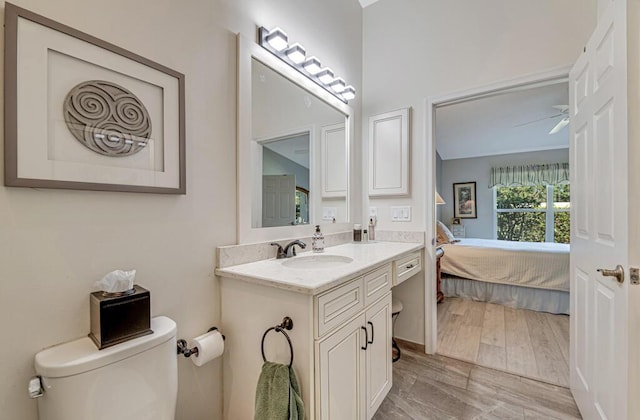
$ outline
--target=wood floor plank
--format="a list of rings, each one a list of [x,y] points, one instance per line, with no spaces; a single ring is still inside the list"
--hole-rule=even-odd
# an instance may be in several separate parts
[[[452,314],[449,310],[451,302],[449,299],[445,299],[442,303],[437,305],[437,334],[438,342],[441,342],[446,334],[447,334],[450,328],[449,322]]]
[[[467,311],[465,315],[464,324],[468,326],[473,326],[482,328],[484,319],[484,315],[486,310],[487,304],[486,302],[478,302],[467,300],[466,303],[467,307]]]
[[[438,352],[442,354],[451,354],[455,347],[455,343],[458,333],[463,321],[463,316],[450,313],[446,328],[447,329],[441,329],[442,333],[442,338],[439,337],[438,342]]]
[[[465,361],[476,362],[480,344],[481,331],[481,327],[465,325],[461,325],[452,349],[447,354]]]
[[[479,349],[482,330],[482,322],[484,318],[484,313],[487,303],[481,302],[466,301],[466,313],[458,330],[454,344],[450,354],[463,360],[476,362]]]
[[[465,315],[468,307],[471,301],[457,298],[453,298],[455,299],[451,299],[450,305],[448,310],[453,314],[463,316]]]
[[[510,374],[437,355],[427,355],[414,349],[402,347],[402,357],[394,366],[394,385],[375,415],[373,420],[472,419],[476,420],[515,419],[580,419],[579,412],[568,389],[531,380]]]
[[[507,370],[518,374],[539,377],[539,373],[529,332],[523,310],[516,309],[505,307],[506,360]]]
[[[490,344],[486,344],[481,341],[479,348],[477,359],[478,364],[492,368],[506,370],[506,348],[501,346],[495,346]]]
[[[505,347],[506,340],[505,337],[505,327],[504,306],[488,303],[486,305],[482,327],[481,343],[494,346]]]
[[[525,317],[529,331],[540,378],[549,378],[550,381],[565,386],[569,386],[568,366],[563,356],[558,343],[544,313],[532,311],[525,311]]]
[[[567,387],[569,382],[569,317],[521,309],[514,309],[500,305],[457,298],[446,298],[445,302],[447,306],[438,307],[438,353],[444,355],[484,366]]]
[[[571,393],[568,389],[528,379],[487,368],[477,366],[471,370],[467,389],[486,395],[491,395],[495,398],[509,404],[522,406],[526,410],[531,410],[545,415],[549,418],[581,418]]]
[[[569,358],[570,346],[569,336],[570,338],[570,327],[569,316],[557,315],[547,313],[545,315],[560,349],[566,363],[568,366],[570,362]]]

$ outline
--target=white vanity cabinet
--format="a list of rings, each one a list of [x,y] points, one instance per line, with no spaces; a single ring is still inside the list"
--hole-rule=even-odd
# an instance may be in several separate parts
[[[286,315],[293,320],[293,328],[287,331],[294,350],[293,364],[301,389],[307,420],[370,420],[392,387],[392,306],[391,291],[397,262],[402,261],[409,265],[424,246],[414,243],[377,242],[368,244],[343,244],[328,249],[326,254],[348,258],[350,262],[336,268],[302,270],[290,268],[286,260],[264,260],[215,270],[220,277],[221,309],[221,328],[226,336],[223,364],[223,420],[251,420],[254,416],[255,389],[262,367],[261,339],[266,330],[281,322]],[[289,364],[291,353],[284,334],[271,330],[265,338],[265,355],[268,361]],[[310,258],[303,255],[294,258]]]
[[[252,419],[256,385],[262,363],[260,348],[260,338],[266,329],[280,322],[285,315],[293,318],[294,328],[288,332],[294,347],[294,366],[302,391],[307,419],[340,420],[370,420],[392,387],[391,306],[392,262],[387,263],[343,281],[337,286],[316,295],[311,295],[264,285],[254,284],[223,277],[221,282],[222,306],[222,320],[227,338],[225,346],[225,396],[224,419]],[[272,330],[265,341],[267,360],[286,364],[291,358],[285,337]]]
[[[368,307],[332,333],[316,341],[316,380],[317,418],[325,420],[338,420],[371,419],[392,386],[391,321],[391,294],[388,288],[382,298]]]

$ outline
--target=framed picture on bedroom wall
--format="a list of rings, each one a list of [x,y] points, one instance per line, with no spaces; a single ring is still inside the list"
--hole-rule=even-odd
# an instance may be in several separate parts
[[[454,217],[463,219],[466,218],[477,218],[476,187],[476,182],[467,182],[463,183],[454,183],[453,186],[454,208]]]

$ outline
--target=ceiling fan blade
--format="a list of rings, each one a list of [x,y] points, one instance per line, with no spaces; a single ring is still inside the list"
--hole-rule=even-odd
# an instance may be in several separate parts
[[[569,124],[569,118],[568,116],[564,118],[549,132],[550,135],[558,133],[561,130]]]
[[[560,114],[556,114],[551,116],[545,117],[538,119],[515,125],[512,127],[519,127],[531,124],[548,119],[550,119],[562,116],[565,114],[561,113]]]

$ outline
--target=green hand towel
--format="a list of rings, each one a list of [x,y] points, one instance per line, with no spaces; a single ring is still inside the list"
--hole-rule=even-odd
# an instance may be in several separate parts
[[[264,362],[256,389],[255,410],[255,420],[304,420],[305,416],[304,405],[301,396],[300,390],[294,370],[287,365],[270,362]]]

